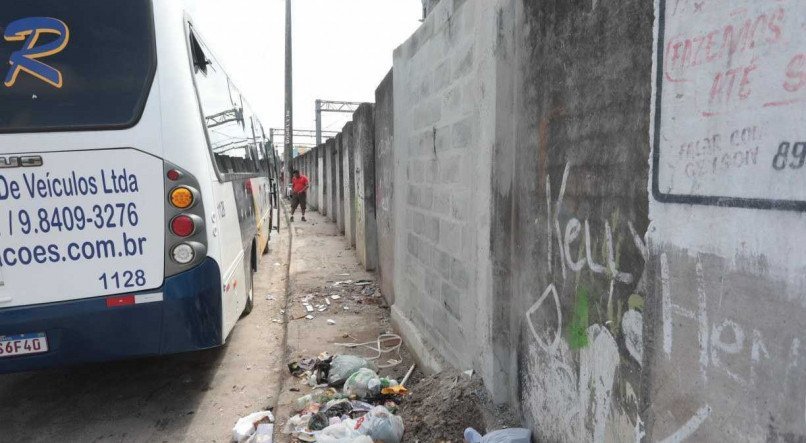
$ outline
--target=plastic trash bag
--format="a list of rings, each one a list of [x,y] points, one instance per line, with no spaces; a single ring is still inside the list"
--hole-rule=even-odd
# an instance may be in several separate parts
[[[349,419],[327,427],[323,430],[316,433],[317,443],[356,443],[362,441],[357,439],[365,438],[364,439],[368,438],[366,435],[356,429],[357,424],[356,420]],[[370,439],[365,441],[371,442],[373,440]]]
[[[375,397],[380,394],[380,380],[378,376],[373,370],[365,368],[361,368],[347,379],[344,385],[344,393],[348,396],[355,396],[360,399]]]
[[[386,408],[382,406],[376,406],[365,416],[358,420],[364,419],[363,423],[358,423],[360,432],[370,437],[375,443],[400,443],[405,430],[403,420],[398,416],[394,415]]]
[[[351,375],[363,368],[371,368],[372,364],[364,358],[350,355],[338,355],[333,358],[328,375],[328,384],[331,386],[338,387],[344,384]]]
[[[232,431],[232,440],[239,443],[245,443],[256,431],[256,427],[258,423],[270,423],[274,421],[274,417],[270,411],[260,411],[239,419]]]
[[[259,424],[255,433],[248,439],[247,443],[273,443],[273,438],[274,424]]]
[[[521,428],[513,428],[494,431],[483,436],[473,428],[467,428],[464,433],[464,439],[466,443],[531,443],[532,430]]]
[[[283,429],[283,433],[288,434],[292,434],[303,431],[307,429],[313,414],[299,415],[299,414],[290,418]]]

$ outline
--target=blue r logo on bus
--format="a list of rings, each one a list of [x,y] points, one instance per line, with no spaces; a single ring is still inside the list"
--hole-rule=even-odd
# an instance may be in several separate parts
[[[16,51],[11,54],[9,62],[11,66],[4,83],[6,87],[12,87],[16,82],[20,72],[24,71],[45,82],[57,88],[61,88],[63,84],[63,79],[60,71],[38,60],[61,52],[68,44],[70,36],[69,27],[62,21],[54,18],[42,17],[30,17],[14,21],[9,24],[5,30],[4,37],[6,41],[25,41],[23,49]],[[53,34],[57,36],[55,40],[38,46],[39,39],[44,34]]]

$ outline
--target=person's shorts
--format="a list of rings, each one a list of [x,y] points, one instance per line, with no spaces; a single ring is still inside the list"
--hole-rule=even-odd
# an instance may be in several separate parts
[[[303,211],[307,209],[307,193],[303,191],[303,193],[292,195],[291,201],[292,211],[297,209],[297,207],[301,205]]]

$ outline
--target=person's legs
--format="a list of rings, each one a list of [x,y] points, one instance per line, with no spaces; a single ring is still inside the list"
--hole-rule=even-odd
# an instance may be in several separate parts
[[[302,216],[302,221],[305,222],[306,220],[305,215],[307,207],[307,193],[304,193],[300,195],[300,200]]]
[[[298,196],[294,195],[292,196],[291,207],[291,214],[290,221],[294,222],[294,214],[300,202]],[[303,219],[304,217],[304,210],[303,212]]]

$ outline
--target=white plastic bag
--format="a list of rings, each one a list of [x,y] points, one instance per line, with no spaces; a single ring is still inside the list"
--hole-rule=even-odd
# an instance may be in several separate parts
[[[382,406],[377,406],[370,411],[367,415],[363,417],[364,421],[358,424],[359,426],[358,430],[362,433],[368,435],[375,443],[400,443],[404,433],[404,426],[402,418],[393,414],[386,408]]]
[[[333,358],[328,374],[328,385],[336,387],[343,385],[349,377],[362,368],[369,368],[373,365],[364,358],[348,355],[338,355]]]
[[[378,376],[373,370],[365,368],[361,368],[347,379],[344,385],[344,393],[348,396],[355,396],[360,399],[370,398],[376,396],[380,393],[380,380]]]
[[[275,421],[271,411],[260,411],[239,419],[232,431],[232,440],[239,443],[245,443],[256,431],[256,424],[267,419],[271,422]]]
[[[470,428],[465,430],[464,437],[466,443],[531,443],[531,432],[529,429],[519,428],[513,428],[494,431],[482,437],[480,433],[474,429]]]
[[[323,430],[316,433],[317,443],[353,443],[357,438],[367,437],[355,429],[357,421],[356,420],[348,419],[336,424],[329,426]]]

